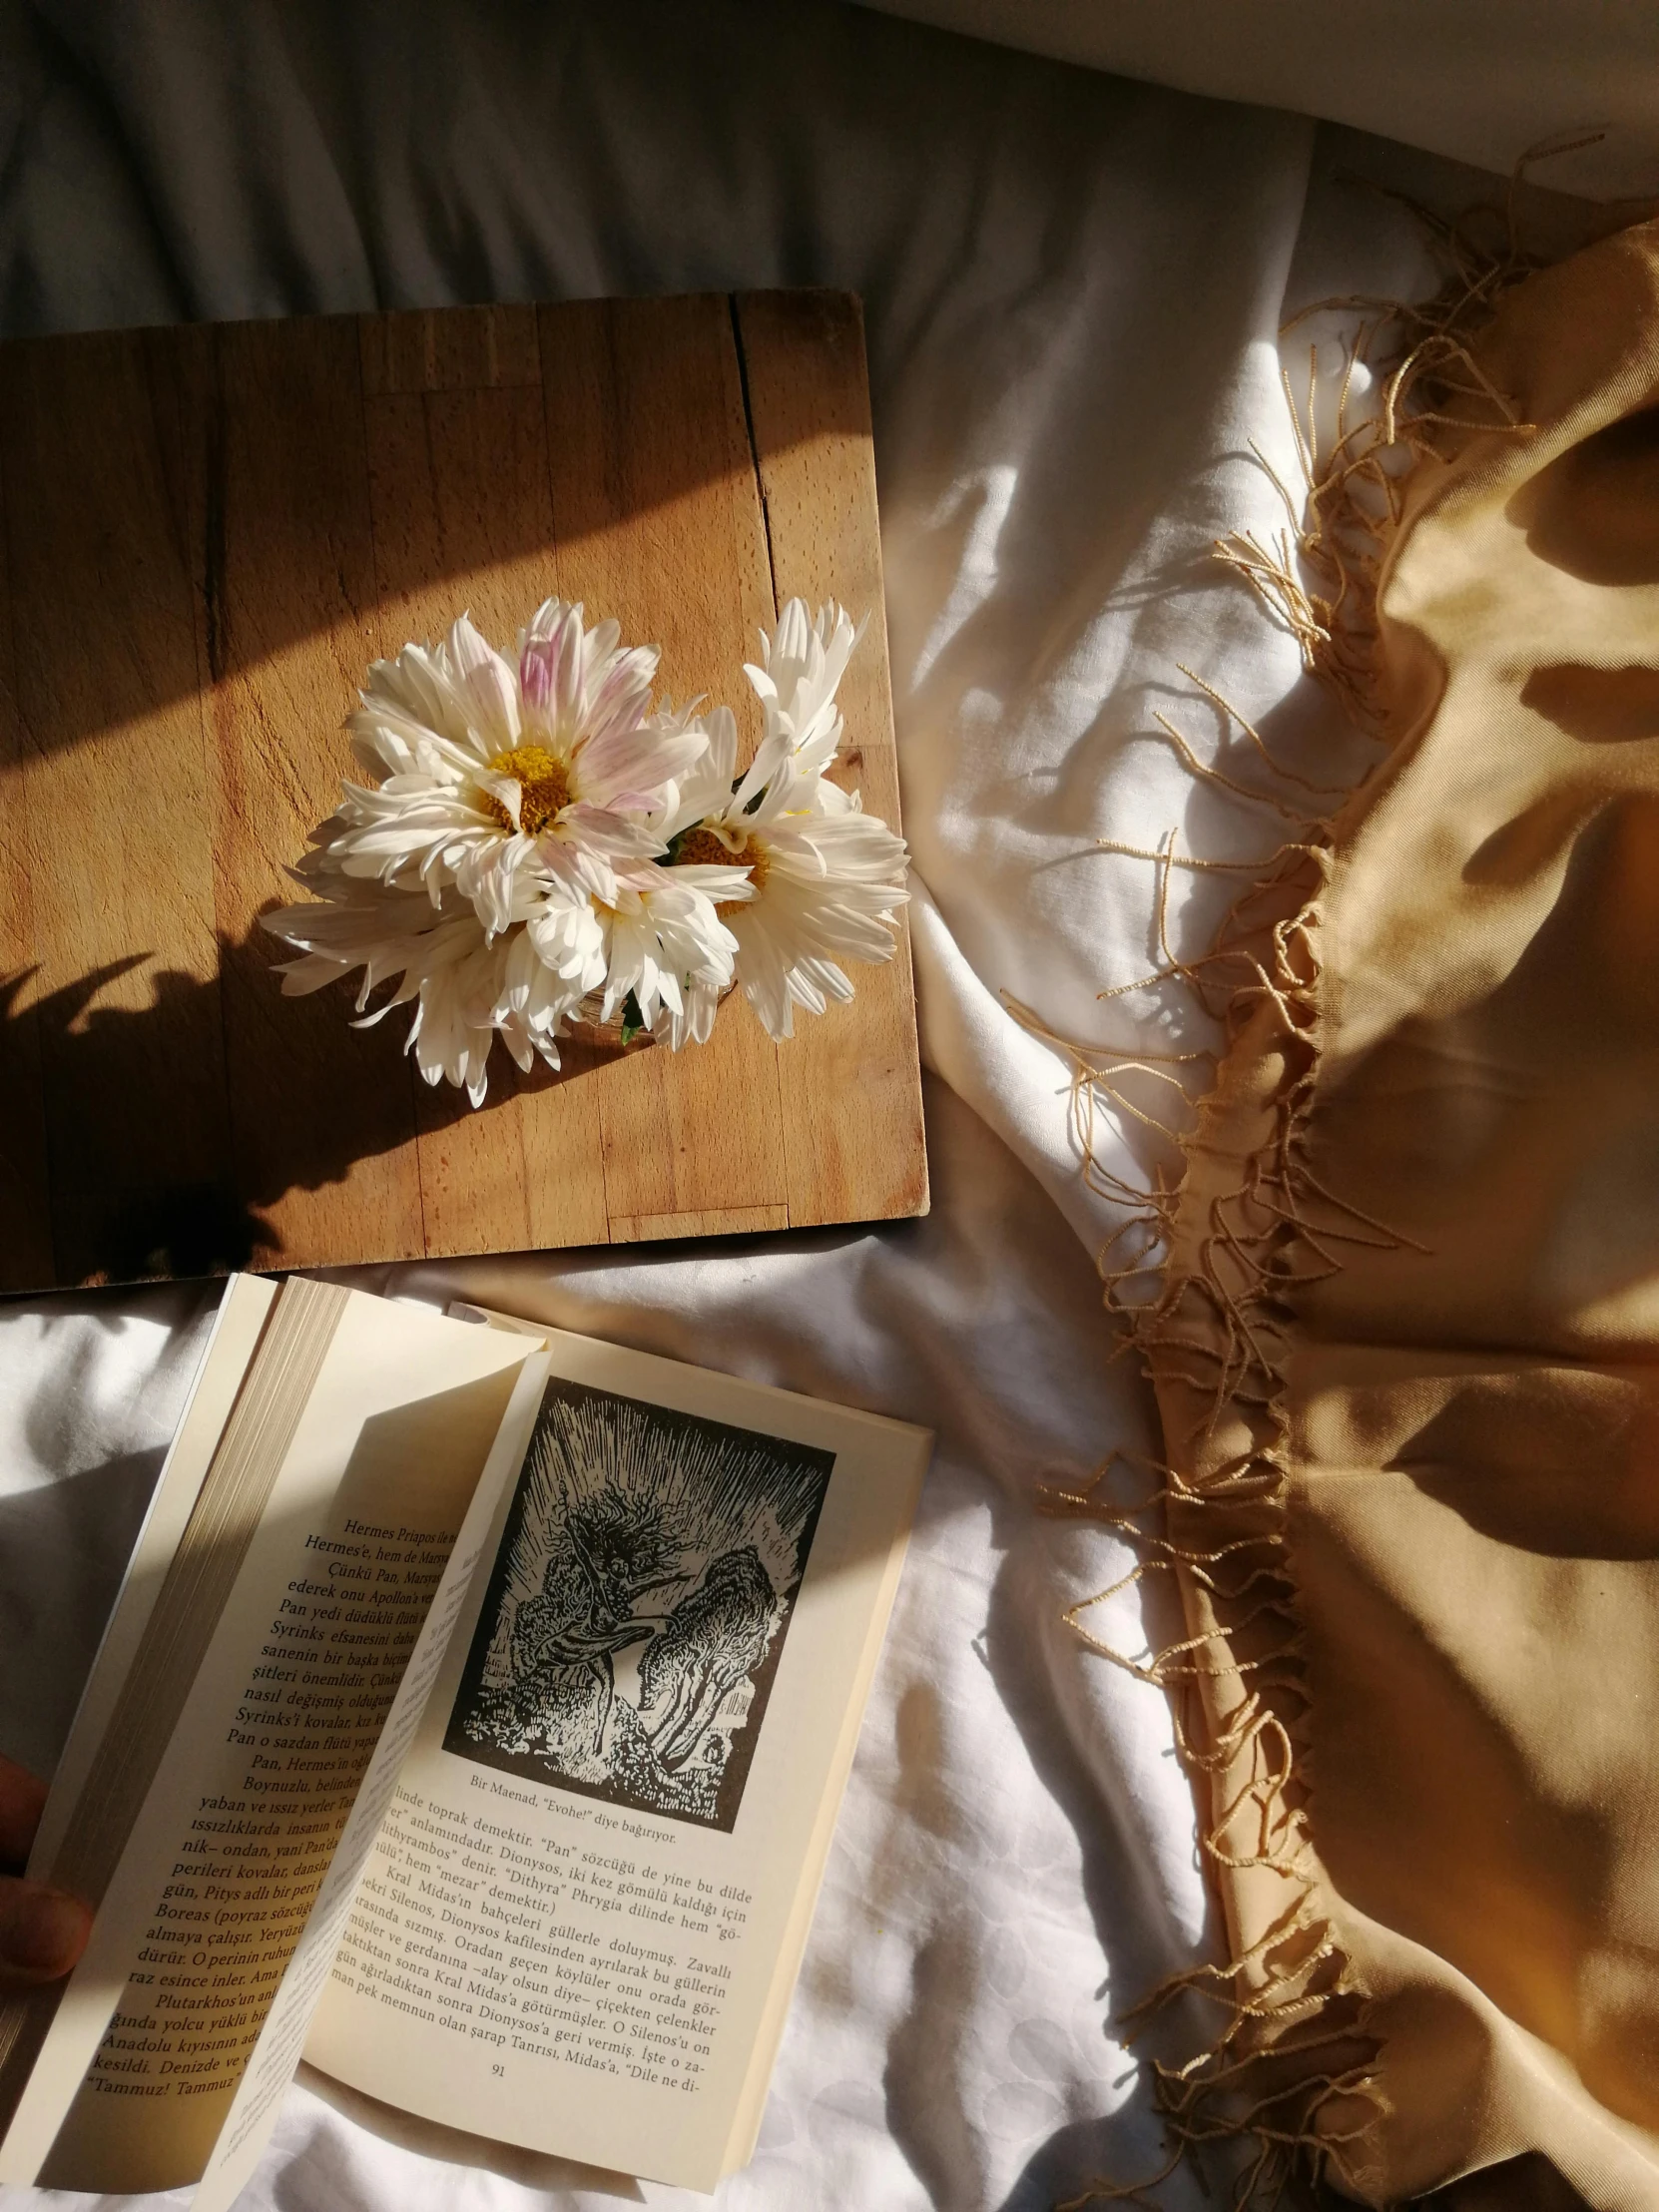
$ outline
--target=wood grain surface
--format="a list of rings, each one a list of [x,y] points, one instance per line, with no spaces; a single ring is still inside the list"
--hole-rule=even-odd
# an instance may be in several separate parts
[[[404,1017],[353,1030],[347,986],[283,1000],[271,969],[282,952],[258,926],[349,765],[341,724],[369,659],[441,633],[462,608],[505,648],[539,599],[556,592],[663,649],[661,689],[729,701],[751,748],[760,719],[740,670],[785,598],[837,598],[871,624],[840,693],[848,727],[839,778],[899,827],[861,322],[856,300],[837,293],[773,294],[478,308],[101,333],[0,346],[0,1291],[200,1273],[752,1232],[916,1215],[928,1204],[908,941],[888,966],[855,970],[856,995],[775,1047],[737,993],[702,1050],[568,1048],[563,1069],[522,1078],[498,1046],[484,1108],[419,1082],[402,1048]]]

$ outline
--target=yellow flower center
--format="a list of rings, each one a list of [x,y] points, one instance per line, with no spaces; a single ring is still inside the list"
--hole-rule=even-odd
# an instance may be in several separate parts
[[[520,826],[525,834],[538,835],[572,800],[567,767],[545,747],[535,744],[513,748],[496,756],[489,764],[490,773],[516,780],[521,787]],[[492,795],[484,795],[483,809],[509,830],[514,827],[506,806]]]
[[[679,841],[675,855],[674,865],[702,865],[748,866],[755,892],[762,890],[769,870],[769,860],[764,847],[746,838],[736,851],[714,830],[700,826],[684,834]],[[727,900],[716,903],[717,915],[724,917],[741,910],[747,901]]]

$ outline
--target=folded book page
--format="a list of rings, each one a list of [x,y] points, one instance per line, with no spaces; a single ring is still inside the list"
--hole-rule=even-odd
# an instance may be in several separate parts
[[[480,1567],[369,1862],[304,2053],[316,2066],[370,2095],[472,2133],[705,2190],[749,2155],[931,1439],[922,1430],[551,1331],[552,1381],[517,1486],[501,1499]]]
[[[284,1286],[144,1631],[130,1714],[118,1702],[101,1759],[119,1764],[169,1701],[137,1692],[176,1676],[183,1645],[188,1685],[104,1891],[87,1953],[67,1984],[0,2149],[0,2179],[122,2192],[191,2184],[206,2171],[275,2003],[288,2016],[318,1945],[305,1939],[339,1908],[369,1815],[351,1823],[360,1793],[390,1786],[400,1729],[406,1741],[422,1666],[427,1668],[467,1567],[456,1541],[476,1492],[485,1517],[522,1451],[539,1392],[539,1360],[424,1311],[297,1279]],[[79,1832],[99,1779],[95,1770],[76,1817]]]

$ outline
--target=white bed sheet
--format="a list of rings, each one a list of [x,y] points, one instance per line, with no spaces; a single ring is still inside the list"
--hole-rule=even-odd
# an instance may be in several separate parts
[[[1649,197],[1659,190],[1659,22],[1645,0],[1373,0],[1364,12],[1331,8],[1327,0],[1257,0],[1246,10],[1226,0],[1160,0],[1156,7],[1123,6],[1120,0],[865,0],[906,16],[1066,60],[1224,99],[1269,102],[1429,149],[1504,175],[1545,143],[1558,147],[1550,173],[1559,188],[1600,198]]]
[[[0,322],[7,334],[126,321],[735,285],[844,284],[865,297],[906,829],[911,841],[934,1212],[915,1225],[713,1246],[365,1271],[357,1280],[422,1299],[465,1296],[934,1425],[939,1444],[754,2165],[720,2190],[723,2211],[1037,2212],[1098,2175],[1153,2172],[1164,2148],[1114,2016],[1207,1939],[1190,1805],[1161,1695],[1085,1652],[1060,1612],[1130,1564],[1103,1532],[1033,1511],[1039,1482],[1083,1475],[1111,1445],[1150,1448],[1149,1406],[1103,1316],[1093,1257],[1115,1217],[1080,1181],[1059,1061],[1009,1018],[1005,990],[1070,1034],[1194,1042],[1191,1010],[1155,990],[1101,1007],[1095,992],[1156,964],[1149,869],[1093,848],[1099,834],[1237,856],[1271,849],[1278,824],[1196,787],[1150,719],[1169,707],[1207,758],[1227,741],[1177,670],[1188,663],[1291,745],[1331,759],[1340,745],[1287,640],[1206,557],[1218,532],[1283,519],[1250,443],[1294,469],[1274,336],[1288,297],[1420,287],[1428,271],[1411,221],[1348,172],[1458,200],[1468,175],[1304,121],[1098,77],[834,5],[558,8],[432,0],[414,20],[390,5],[11,2],[0,13]],[[46,1768],[56,1753],[199,1344],[208,1294],[189,1286],[0,1306],[0,1747]],[[415,2125],[302,2073],[247,2203],[254,2212],[491,2212],[696,2201]],[[1207,936],[1225,892],[1200,876],[1180,884],[1171,925],[1190,950]],[[1100,1623],[1130,1648],[1143,1636],[1133,1591]],[[1136,1146],[1103,1129],[1102,1150],[1123,1174],[1144,1171]],[[1177,2176],[1171,2207],[1203,2201]]]

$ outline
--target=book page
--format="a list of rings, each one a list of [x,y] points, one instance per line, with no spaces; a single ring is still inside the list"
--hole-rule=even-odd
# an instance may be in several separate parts
[[[94,1903],[91,1868],[64,1859],[65,1836],[140,1650],[167,1565],[176,1552],[276,1296],[276,1286],[256,1276],[230,1277],[193,1387],[168,1452],[61,1758],[27,1867],[31,1879],[56,1882]]]
[[[128,1757],[118,1771],[100,1754],[110,1738],[136,1748],[129,1722],[131,1693],[154,1641],[170,1639],[175,1623],[157,1616],[158,1601],[275,1304],[276,1287],[256,1277],[230,1278],[181,1420],[168,1452],[54,1776],[28,1861],[29,1878],[68,1890],[96,1909],[119,1857],[124,1827],[135,1818],[167,1734],[188,1690],[189,1663],[178,1669],[171,1705],[152,1702],[149,1758]],[[0,2133],[7,2125],[59,2007],[61,1986],[49,1984],[0,1997]],[[91,1819],[78,1821],[91,1785]]]
[[[778,1967],[752,2051],[748,2074],[734,2117],[724,2163],[725,2172],[745,2166],[753,2155],[794,1989],[810,1934],[814,1910],[830,1849],[844,1785],[851,1768],[868,1693],[872,1683],[903,1562],[903,1549],[896,1547],[889,1558],[884,1584],[877,1594],[832,1769],[831,1782],[821,1807],[791,1917],[780,1943]]]
[[[318,1996],[328,1972],[363,1862],[379,1829],[403,1762],[484,1547],[501,1492],[522,1463],[545,1382],[546,1359],[538,1355],[525,1362],[447,1565],[308,1921],[267,2016],[192,2208],[194,2212],[227,2212],[252,2174],[301,2051]]]
[[[585,1340],[549,1332],[553,1375],[520,1479],[503,1501],[417,1737],[370,1855],[304,2054],[315,2065],[368,2094],[469,2132],[696,2188],[712,2188],[755,2109],[756,2051],[775,2044],[930,1440],[921,1430]]]
[[[283,1287],[273,1331],[290,1300],[328,1322],[321,1352],[300,1366],[303,1400],[292,1410],[259,1361],[248,1382],[279,1410],[280,1456],[259,1494],[261,1508],[193,1683],[0,2151],[0,2179],[121,2192],[175,2187],[201,2178],[325,1879],[519,1377],[526,1347],[481,1344],[484,1334],[420,1310],[297,1279]],[[185,1545],[176,1566],[188,1579],[206,1570]],[[240,1432],[234,1418],[221,1451],[231,1452]]]

